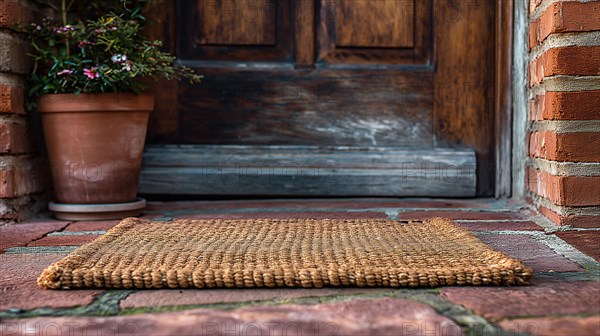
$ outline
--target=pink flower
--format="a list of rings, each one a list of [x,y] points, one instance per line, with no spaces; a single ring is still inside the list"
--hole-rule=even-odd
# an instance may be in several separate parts
[[[57,33],[65,33],[67,32],[76,30],[76,28],[69,25],[67,25],[65,26],[56,28],[54,31]]]
[[[116,31],[118,28],[114,26],[113,27],[103,28],[95,29],[94,32],[98,34],[104,33],[108,31]]]
[[[131,71],[132,69],[132,65],[134,64],[130,61],[126,61],[124,65],[122,67],[121,71]]]
[[[79,48],[83,48],[87,45],[92,45],[96,44],[88,41],[82,41],[80,42],[79,42],[78,46]]]
[[[90,79],[100,78],[100,74],[98,72],[96,67],[91,67],[93,68],[87,69],[87,68],[83,70],[84,74],[85,75]]]
[[[68,69],[65,69],[60,71],[56,74],[59,76],[65,75],[69,75],[73,73],[73,71]]]

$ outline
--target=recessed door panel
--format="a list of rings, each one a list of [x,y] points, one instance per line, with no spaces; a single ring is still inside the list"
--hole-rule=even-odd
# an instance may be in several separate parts
[[[214,45],[275,45],[276,41],[277,15],[277,3],[266,0],[201,0],[195,8],[200,12],[196,14],[199,18],[197,30],[198,44],[203,46]]]
[[[398,48],[412,48],[414,44],[414,13],[415,5],[413,0],[330,0],[327,4],[335,12],[335,43],[337,47]]]
[[[290,1],[262,0],[185,0],[179,2],[177,27],[178,53],[181,59],[199,61],[256,61],[261,62],[292,61],[293,40],[289,38],[292,31],[290,12],[292,6]]]
[[[329,64],[336,65],[369,65],[404,64],[429,65],[432,61],[431,57],[433,53],[432,34],[432,1],[425,0],[319,0],[317,8],[318,13],[317,17],[318,25],[317,37],[318,41],[318,62],[325,65]]]

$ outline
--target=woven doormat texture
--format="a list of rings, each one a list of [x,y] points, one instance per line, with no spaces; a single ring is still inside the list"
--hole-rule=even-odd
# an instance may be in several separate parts
[[[519,261],[493,250],[467,231],[447,219],[437,218],[422,222],[404,223],[381,219],[339,219],[323,220],[301,219],[279,220],[269,219],[237,220],[180,220],[168,222],[155,222],[129,217],[94,241],[79,248],[63,259],[47,267],[38,279],[38,285],[51,289],[88,288],[141,288],[292,287],[357,286],[407,287],[455,285],[526,285],[532,276],[532,270]]]

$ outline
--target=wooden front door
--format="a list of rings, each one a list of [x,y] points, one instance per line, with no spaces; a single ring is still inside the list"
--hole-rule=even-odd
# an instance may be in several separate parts
[[[149,28],[153,35],[166,41],[166,49],[177,54],[178,61],[195,69],[206,77],[201,84],[160,82],[155,88],[157,107],[152,117],[141,185],[142,193],[181,194],[306,195],[453,196],[492,195],[494,188],[494,137],[495,1],[485,0],[182,0],[161,2],[151,13],[161,21]]]

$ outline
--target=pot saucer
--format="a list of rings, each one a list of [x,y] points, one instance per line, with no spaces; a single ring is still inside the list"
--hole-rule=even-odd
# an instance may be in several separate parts
[[[122,219],[128,217],[132,217],[139,216],[146,205],[146,200],[142,198],[137,198],[134,202],[118,203],[96,204],[64,204],[52,202],[49,203],[49,210],[53,212],[55,218],[63,220],[103,220]]]

